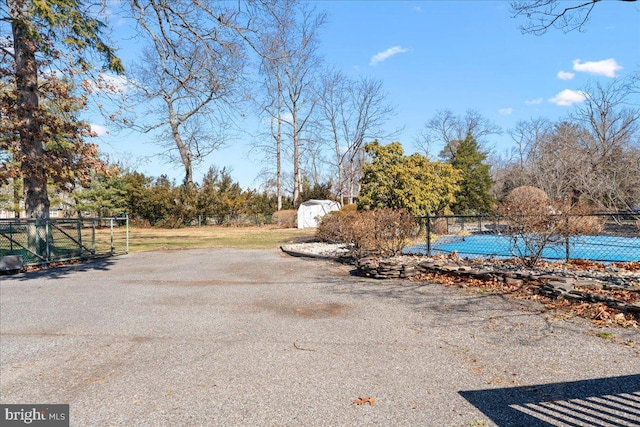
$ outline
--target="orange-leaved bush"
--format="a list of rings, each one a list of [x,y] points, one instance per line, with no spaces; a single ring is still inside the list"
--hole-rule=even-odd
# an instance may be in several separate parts
[[[323,217],[320,225],[317,230],[316,236],[324,241],[342,243],[350,247],[352,256],[361,257],[370,255],[385,256],[392,256],[401,253],[403,248],[418,234],[418,227],[414,217],[405,209],[382,208],[369,211],[356,211],[350,210],[333,212]]]
[[[278,211],[273,213],[272,218],[272,223],[277,226],[281,228],[295,228],[297,225],[297,211],[294,209],[284,210]]]

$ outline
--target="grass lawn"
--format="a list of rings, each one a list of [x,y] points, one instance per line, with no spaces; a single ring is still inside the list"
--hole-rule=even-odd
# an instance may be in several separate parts
[[[188,227],[177,229],[129,228],[129,252],[133,253],[145,251],[160,250],[205,248],[274,249],[286,243],[301,242],[313,239],[315,234],[315,229],[288,229],[272,228],[267,226],[257,227],[234,227],[207,226],[203,227]]]

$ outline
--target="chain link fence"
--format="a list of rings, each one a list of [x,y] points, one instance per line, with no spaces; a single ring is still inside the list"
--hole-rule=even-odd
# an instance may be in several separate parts
[[[406,248],[405,252],[431,255],[456,253],[462,257],[536,258],[551,260],[562,260],[579,259],[603,262],[617,262],[640,261],[640,212],[599,213],[580,215],[546,215],[542,217],[505,217],[497,215],[452,215],[434,216],[418,218],[426,240]]]
[[[238,227],[253,226],[258,226],[269,225],[273,223],[273,214],[240,214],[238,215],[224,215],[200,216],[189,224],[191,226],[205,226],[209,225],[228,226]]]
[[[62,219],[0,219],[0,258],[7,257],[19,257],[24,265],[35,265],[68,260],[107,256],[127,253],[129,240],[128,225],[128,217],[117,218],[84,218]]]

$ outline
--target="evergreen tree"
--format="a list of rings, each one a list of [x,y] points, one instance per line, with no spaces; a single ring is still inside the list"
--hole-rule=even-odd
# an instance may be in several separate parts
[[[312,186],[307,177],[303,177],[303,183],[302,190],[300,194],[300,199],[302,202],[314,199],[317,200],[323,200],[327,199],[334,200],[332,189],[333,185],[331,179],[325,183],[314,183]]]
[[[48,217],[50,204],[47,189],[48,178],[68,179],[67,170],[56,176],[50,172],[60,164],[55,157],[62,151],[51,152],[50,147],[52,140],[69,146],[62,153],[71,151],[80,155],[92,157],[96,154],[93,147],[85,147],[79,142],[88,132],[86,125],[76,121],[70,115],[59,113],[69,111],[61,100],[71,99],[67,84],[56,85],[56,74],[50,71],[56,69],[66,76],[78,77],[90,70],[89,56],[95,52],[104,59],[106,68],[120,73],[124,70],[114,51],[101,38],[104,24],[95,18],[95,9],[81,1],[52,0],[48,1],[22,0],[10,0],[0,5],[0,23],[6,36],[0,43],[0,50],[4,55],[0,70],[0,78],[4,89],[0,98],[0,117],[2,128],[12,137],[0,139],[0,150],[6,150],[11,147],[16,156],[24,182],[25,208],[28,217]],[[46,103],[46,91],[53,92],[53,103]],[[0,178],[6,178],[6,171],[0,171]]]
[[[83,211],[94,213],[101,217],[107,217],[120,215],[127,212],[127,188],[125,179],[117,168],[114,167],[109,171],[97,174],[92,177],[90,186],[87,189],[83,188],[74,192],[74,196],[76,200],[76,209],[79,216]]]
[[[450,165],[440,162],[429,161],[426,157],[419,154],[404,156],[401,144],[396,142],[383,146],[376,142],[365,144],[364,150],[372,159],[363,166],[363,175],[358,202],[358,209],[372,209],[385,207],[397,209],[405,208],[415,216],[421,216],[448,212],[450,205],[455,201],[454,197],[459,188],[458,183],[461,174]]]
[[[239,183],[235,182],[226,168],[218,169],[212,166],[204,177],[203,182],[198,195],[198,211],[200,215],[209,216],[213,216],[238,215],[244,213],[250,193],[243,191]]]
[[[490,190],[493,183],[490,174],[490,166],[484,163],[487,157],[486,153],[482,151],[478,143],[471,133],[467,133],[465,139],[461,141],[457,141],[456,148],[451,154],[449,162],[454,168],[460,171],[462,179],[459,184],[459,189],[454,196],[456,200],[452,207],[453,212],[461,214],[478,213],[487,213],[491,211],[494,201],[490,194]]]

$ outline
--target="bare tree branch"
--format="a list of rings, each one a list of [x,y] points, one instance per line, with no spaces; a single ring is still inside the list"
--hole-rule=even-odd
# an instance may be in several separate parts
[[[423,151],[429,156],[429,149],[435,144],[439,144],[444,145],[439,157],[447,158],[451,157],[456,150],[459,142],[464,140],[469,133],[479,144],[486,144],[485,138],[490,135],[501,134],[502,132],[501,128],[475,110],[469,109],[466,112],[464,117],[456,115],[451,110],[438,110],[433,118],[426,122],[416,141],[416,146]]]
[[[361,174],[362,156],[362,148],[365,143],[371,140],[392,138],[398,131],[389,132],[384,129],[384,125],[395,113],[395,108],[387,102],[387,94],[384,89],[381,81],[369,78],[362,78],[352,81],[339,72],[329,72],[322,78],[322,90],[321,101],[323,120],[326,128],[325,132],[334,152],[334,158],[333,165],[337,172],[337,191],[342,203],[347,199],[347,203],[352,203],[357,193],[357,188]]]
[[[559,1],[561,0],[535,0],[531,1],[511,1],[510,8],[512,13],[512,17],[517,18],[523,17],[526,21],[519,27],[522,33],[528,33],[537,35],[541,35],[547,32],[550,28],[554,27],[559,29],[566,33],[573,31],[583,31],[595,7],[602,0]],[[634,0],[621,0],[624,1],[636,1]]]
[[[134,124],[146,132],[163,131],[158,134],[158,143],[168,149],[167,141],[172,141],[176,155],[171,155],[170,159],[179,159],[185,170],[185,183],[190,186],[193,182],[193,166],[222,145],[231,120],[230,113],[243,98],[241,84],[246,60],[243,31],[250,31],[239,21],[248,17],[240,10],[227,3],[216,3],[192,1],[131,0],[131,14],[136,20],[143,35],[150,43],[150,47],[144,50],[142,62],[134,66],[136,78],[132,80],[137,90],[134,98],[145,111],[145,119]]]

